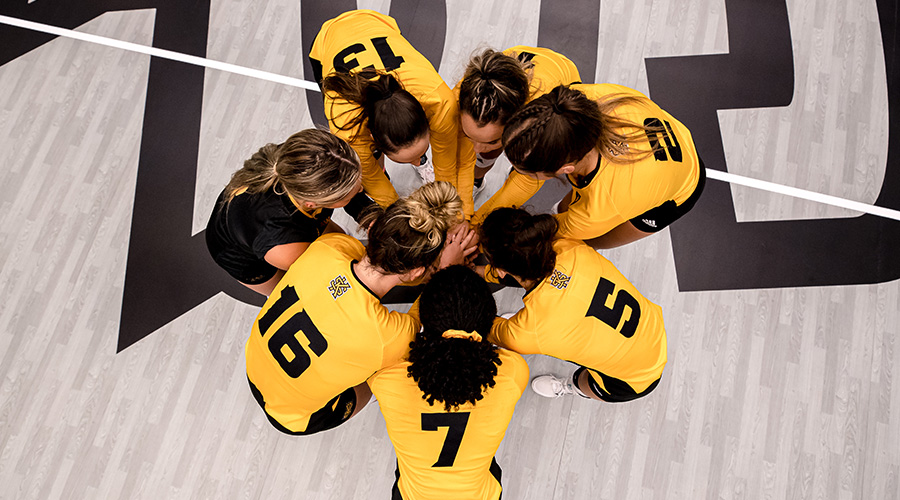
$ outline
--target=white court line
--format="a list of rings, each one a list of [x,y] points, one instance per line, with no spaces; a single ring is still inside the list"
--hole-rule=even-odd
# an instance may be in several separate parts
[[[0,15],[0,23],[40,32],[102,45],[162,58],[246,76],[309,90],[321,91],[316,83],[232,64],[114,39]],[[900,221],[900,211],[854,201],[810,191],[714,170],[706,169],[709,178],[802,199],[849,209]]]
[[[707,168],[706,171],[709,178],[740,185],[781,194],[788,196],[849,209],[896,220],[900,220],[900,211],[854,201],[797,188],[728,173]]]
[[[38,23],[0,15],[0,23],[40,32],[46,33],[144,54],[157,57],[242,75],[309,90],[319,91],[318,84],[304,80],[218,61],[119,40]]]

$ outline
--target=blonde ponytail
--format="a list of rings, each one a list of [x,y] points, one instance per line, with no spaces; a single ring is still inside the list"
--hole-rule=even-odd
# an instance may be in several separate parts
[[[279,194],[286,193],[299,202],[308,201],[323,206],[332,204],[348,196],[358,186],[362,175],[358,156],[347,142],[326,131],[315,129],[307,129],[294,134],[281,144],[267,144],[245,161],[243,168],[234,173],[226,189],[226,203],[241,193],[257,194],[273,189]]]

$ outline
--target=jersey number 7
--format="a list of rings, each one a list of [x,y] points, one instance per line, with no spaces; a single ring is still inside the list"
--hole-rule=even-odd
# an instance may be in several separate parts
[[[469,417],[469,412],[459,412],[457,413],[425,413],[421,414],[421,420],[422,430],[427,431],[437,431],[439,427],[448,427],[447,434],[442,447],[438,460],[431,467],[452,467],[462,441]]]
[[[311,358],[301,344],[298,335],[302,335],[306,337],[311,351],[318,357],[322,355],[328,347],[327,341],[310,319],[307,313],[302,310],[289,318],[269,339],[268,346],[271,354],[288,376],[298,378],[311,365]],[[277,318],[284,314],[287,309],[298,302],[299,298],[294,287],[288,286],[282,290],[279,298],[259,320],[259,327],[261,335],[265,336]]]

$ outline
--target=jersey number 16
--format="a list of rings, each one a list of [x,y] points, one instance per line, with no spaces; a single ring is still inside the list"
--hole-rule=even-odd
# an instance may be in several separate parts
[[[302,310],[289,318],[269,339],[268,346],[271,354],[288,376],[298,378],[311,365],[311,359],[298,338],[301,334],[306,337],[310,350],[318,357],[324,353],[328,346],[327,341],[310,319],[307,313]],[[259,328],[261,335],[265,336],[274,322],[292,306],[298,302],[299,298],[294,287],[288,286],[282,290],[278,299],[259,320]]]

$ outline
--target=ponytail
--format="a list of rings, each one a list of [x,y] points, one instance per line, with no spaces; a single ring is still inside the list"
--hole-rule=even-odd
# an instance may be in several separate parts
[[[552,246],[558,229],[558,222],[552,215],[546,214],[532,215],[523,209],[503,207],[491,212],[485,219],[480,229],[479,240],[486,256],[492,267],[503,270],[526,280],[541,281],[552,273],[555,266],[556,253]]]
[[[483,391],[495,385],[495,379],[501,362],[496,348],[486,340],[497,312],[494,299],[485,281],[465,266],[451,266],[434,274],[424,289],[420,298],[420,313],[423,329],[410,344],[408,375],[414,379],[428,404],[443,403],[445,411],[455,410],[461,405],[469,403],[474,404],[483,398]]]
[[[350,119],[337,129],[345,131],[355,131],[354,140],[364,133],[363,124],[367,127],[377,148],[386,153],[393,153],[414,143],[428,132],[429,124],[424,109],[414,96],[404,89],[401,84],[392,74],[368,70],[351,73],[333,73],[322,81],[323,92],[330,98],[347,100],[356,106],[337,116],[328,116],[329,121],[333,124],[337,118],[347,115]]]
[[[281,144],[267,144],[254,153],[232,177],[225,189],[227,203],[240,193],[258,194],[272,189],[285,192],[298,201],[309,201],[321,206],[332,204],[346,197],[357,187],[362,175],[358,157],[348,143],[326,131],[315,129],[307,129],[294,134]]]

